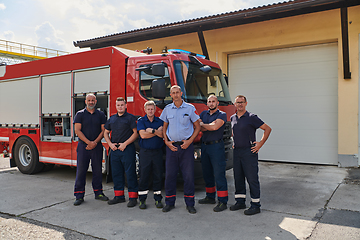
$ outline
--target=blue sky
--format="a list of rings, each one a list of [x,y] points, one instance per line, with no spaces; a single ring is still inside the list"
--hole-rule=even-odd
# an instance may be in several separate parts
[[[73,46],[73,41],[83,40],[131,30],[141,28],[195,18],[232,11],[276,3],[280,1],[262,0],[183,0],[179,1],[167,0],[154,0],[150,1],[142,0],[52,0],[0,0],[0,39],[66,51],[73,52],[81,51]]]

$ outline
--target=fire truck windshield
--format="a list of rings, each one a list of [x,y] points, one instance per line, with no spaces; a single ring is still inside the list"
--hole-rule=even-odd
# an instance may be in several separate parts
[[[186,101],[190,103],[199,102],[207,102],[208,96],[212,95],[216,95],[221,105],[226,105],[231,104],[231,100],[227,85],[224,78],[221,70],[216,68],[211,67],[211,71],[206,73],[200,70],[201,66],[197,64],[191,62],[175,60],[174,63],[175,72],[177,80],[177,83],[181,88],[183,92],[183,97]]]

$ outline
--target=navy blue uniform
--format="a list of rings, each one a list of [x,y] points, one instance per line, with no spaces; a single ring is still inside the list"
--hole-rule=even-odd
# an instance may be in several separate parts
[[[147,197],[149,190],[149,180],[152,173],[153,178],[153,185],[154,197],[155,201],[161,201],[162,199],[161,190],[162,186],[163,164],[163,153],[162,148],[164,144],[164,140],[156,135],[150,138],[142,139],[140,135],[139,142],[140,147],[139,160],[139,172],[140,176],[139,183],[139,193],[138,191],[140,201],[145,201]],[[163,125],[163,121],[159,118],[154,116],[152,123],[148,118],[146,114],[145,116],[138,119],[137,128],[138,131],[142,130],[146,130],[148,128],[157,129]]]
[[[226,113],[219,110],[212,114],[210,114],[210,110],[205,110],[200,114],[200,118],[204,124],[208,124],[216,120],[216,119],[220,119],[224,121],[224,123],[220,128],[215,131],[203,131],[201,150],[201,161],[206,190],[206,195],[210,198],[215,199],[216,192],[215,189],[215,183],[216,181],[216,186],[219,203],[220,202],[227,204],[228,199],[228,195],[227,182],[225,174],[226,168],[226,160],[224,144],[223,139],[222,141],[226,120],[227,122],[227,117]]]
[[[102,183],[102,165],[103,147],[100,141],[94,149],[90,150],[86,150],[87,144],[79,139],[77,150],[77,170],[75,183],[74,190],[74,196],[78,199],[82,199],[85,193],[86,175],[89,165],[91,158],[92,174],[92,184],[93,190],[96,196],[102,194],[103,194]],[[101,125],[105,124],[106,120],[105,114],[97,109],[93,114],[89,112],[85,109],[78,111],[74,119],[73,123],[81,123],[81,131],[85,136],[88,140],[93,141],[98,137],[101,132]]]
[[[246,192],[245,177],[249,185],[251,200],[251,207],[258,208],[260,207],[260,185],[258,175],[258,153],[251,153],[251,143],[255,141],[255,134],[257,129],[265,123],[256,115],[246,111],[240,118],[235,114],[230,117],[233,134],[234,148],[233,168],[235,183],[235,200],[241,204],[245,204]]]
[[[128,189],[129,199],[137,199],[138,195],[138,185],[136,171],[135,148],[134,142],[126,146],[124,151],[117,149],[116,151],[110,150],[110,160],[112,172],[112,176],[114,184],[114,191],[115,197],[125,198],[124,193],[124,186],[125,178],[124,173],[126,173],[128,185]],[[118,143],[122,143],[129,139],[133,133],[133,129],[136,128],[136,119],[134,115],[125,112],[121,117],[117,113],[111,116],[105,125],[105,129],[111,131],[111,142],[115,144]]]
[[[180,147],[182,139],[183,141],[191,137],[194,131],[194,127],[193,123],[197,121],[199,117],[195,112],[195,108],[194,106],[183,101],[182,105],[178,109],[174,103],[168,104],[164,109],[160,117],[164,122],[168,123],[166,134],[168,139],[176,142],[177,151],[172,151],[166,146],[166,166],[165,185],[166,197],[165,201],[166,205],[173,206],[175,205],[176,195],[176,191],[177,175],[180,167],[184,182],[184,195],[186,206],[195,206],[194,197],[195,188],[194,183],[194,147],[192,142],[187,149],[183,149]]]

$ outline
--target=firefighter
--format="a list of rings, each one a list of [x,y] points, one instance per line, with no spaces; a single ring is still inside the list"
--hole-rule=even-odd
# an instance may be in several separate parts
[[[246,208],[245,202],[246,194],[245,177],[250,188],[251,204],[250,208],[244,211],[244,215],[252,215],[260,213],[260,186],[258,174],[258,153],[260,149],[264,144],[270,135],[271,128],[266,124],[256,115],[247,111],[246,109],[247,103],[246,96],[240,95],[235,98],[235,105],[237,112],[230,117],[234,142],[234,149],[233,166],[235,185],[235,197],[236,203],[229,208],[233,211]],[[264,132],[260,142],[257,142],[255,138],[255,133],[258,128],[262,129]]]
[[[164,121],[163,132],[166,147],[166,164],[165,185],[166,197],[165,202],[166,204],[162,211],[167,213],[175,207],[177,174],[180,167],[184,183],[184,197],[188,212],[192,214],[196,213],[194,197],[195,188],[194,183],[194,151],[193,142],[200,130],[199,116],[195,112],[195,107],[192,105],[187,103],[182,100],[182,93],[181,88],[177,85],[173,85],[170,90],[170,95],[173,99],[173,103],[167,105],[164,109],[160,117],[160,119]]]
[[[77,148],[77,168],[74,192],[76,199],[73,205],[78,206],[84,202],[85,187],[86,181],[86,176],[90,160],[91,158],[92,174],[92,185],[95,195],[95,199],[106,201],[109,199],[103,194],[102,183],[102,165],[103,147],[100,140],[103,138],[104,126],[106,119],[105,114],[95,108],[96,102],[97,104],[96,96],[92,94],[87,94],[85,101],[86,107],[82,110],[78,111],[75,116],[74,121],[75,134],[79,137],[79,142]]]
[[[219,102],[215,95],[210,95],[207,100],[207,105],[209,109],[202,112],[200,115],[201,122],[200,123],[202,133],[203,131],[201,150],[201,160],[204,182],[205,180],[206,193],[206,197],[199,200],[199,204],[216,204],[215,197],[216,193],[215,188],[215,182],[217,192],[218,202],[217,206],[213,210],[216,212],[220,212],[227,209],[228,193],[227,182],[225,174],[226,170],[226,161],[224,143],[222,139],[227,119],[226,113],[218,109]]]
[[[163,152],[162,148],[164,144],[163,137],[163,121],[154,115],[155,114],[156,106],[154,101],[148,101],[144,104],[144,108],[146,115],[138,119],[137,128],[140,136],[139,141],[140,148],[139,157],[139,171],[140,175],[139,184],[139,209],[147,209],[146,203],[147,195],[149,191],[149,181],[151,174],[153,178],[153,189],[156,208],[163,208],[161,190],[162,186],[163,168]]]
[[[128,185],[128,189],[129,201],[127,205],[129,207],[133,207],[137,205],[138,191],[138,185],[136,171],[135,147],[134,142],[138,136],[135,116],[126,112],[126,102],[124,98],[118,97],[116,100],[116,107],[117,113],[111,116],[105,124],[105,128],[104,137],[110,148],[110,160],[112,176],[114,184],[114,198],[108,201],[109,205],[125,202],[124,187],[125,178],[124,173],[126,173]],[[109,135],[111,131],[111,140]]]

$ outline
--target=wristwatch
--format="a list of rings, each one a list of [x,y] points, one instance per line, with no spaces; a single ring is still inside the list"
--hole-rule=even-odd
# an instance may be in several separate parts
[[[155,129],[152,129],[152,133],[154,134],[155,133]]]

